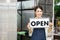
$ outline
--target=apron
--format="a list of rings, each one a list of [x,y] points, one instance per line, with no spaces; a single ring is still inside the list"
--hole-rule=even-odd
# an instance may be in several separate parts
[[[31,40],[46,40],[46,38],[45,29],[43,28],[34,28],[33,31],[32,35]]]

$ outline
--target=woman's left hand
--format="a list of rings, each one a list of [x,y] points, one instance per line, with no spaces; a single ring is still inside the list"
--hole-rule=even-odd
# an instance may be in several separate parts
[[[53,23],[51,21],[49,24],[48,32],[49,34],[52,30]]]
[[[49,24],[49,27],[52,27],[53,25],[53,23],[51,21]]]

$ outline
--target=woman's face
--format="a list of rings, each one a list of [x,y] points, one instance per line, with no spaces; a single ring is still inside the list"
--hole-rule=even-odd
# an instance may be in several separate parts
[[[43,11],[39,8],[37,8],[35,12],[36,17],[40,18],[42,15]]]

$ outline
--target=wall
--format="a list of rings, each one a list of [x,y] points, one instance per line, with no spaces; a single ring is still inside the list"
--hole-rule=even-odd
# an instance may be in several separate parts
[[[17,22],[17,17],[16,4],[16,0],[12,0],[14,1],[10,0],[10,3],[7,2],[7,0],[0,0],[0,40],[16,40],[17,38],[16,34],[17,35],[16,31],[17,29],[17,23],[16,20]]]

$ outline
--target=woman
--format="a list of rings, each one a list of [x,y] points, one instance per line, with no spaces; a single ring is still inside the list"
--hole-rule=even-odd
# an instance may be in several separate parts
[[[33,29],[33,33],[31,39],[32,40],[46,40],[46,38],[45,29],[43,28],[35,28]],[[36,19],[41,18],[42,18],[43,10],[44,9],[40,6],[36,6],[34,10],[35,12],[35,17]],[[27,27],[30,33],[32,33],[32,29],[29,24],[28,22]],[[51,22],[49,25],[51,26]]]

